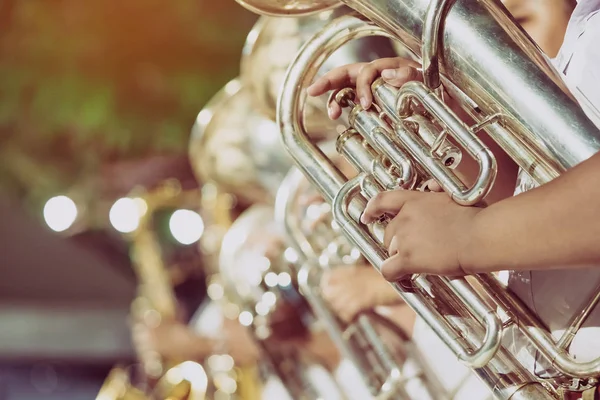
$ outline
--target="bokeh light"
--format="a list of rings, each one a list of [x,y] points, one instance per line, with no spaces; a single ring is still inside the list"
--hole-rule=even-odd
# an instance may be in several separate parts
[[[78,212],[75,202],[67,196],[62,195],[60,196],[56,196],[48,200],[44,206],[43,213],[46,224],[54,231],[58,232],[62,232],[70,228],[77,218]]]
[[[199,240],[204,232],[204,222],[199,214],[190,210],[181,209],[174,212],[171,217],[169,222],[169,226],[172,234],[175,239],[182,244],[187,245],[194,243]]]
[[[140,212],[139,202],[131,198],[121,198],[114,203],[109,212],[109,219],[113,227],[118,231],[122,233],[130,233],[136,230],[139,226],[141,213]]]

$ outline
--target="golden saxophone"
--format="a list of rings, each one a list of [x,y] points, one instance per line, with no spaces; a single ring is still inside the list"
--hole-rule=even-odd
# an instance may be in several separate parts
[[[434,373],[421,356],[418,350],[402,330],[378,314],[371,312],[360,314],[353,323],[346,324],[339,320],[329,309],[319,290],[321,277],[326,270],[333,267],[341,268],[356,264],[362,257],[359,250],[355,247],[339,232],[339,228],[331,216],[331,209],[328,203],[303,204],[307,198],[313,197],[316,193],[302,173],[294,168],[288,173],[279,190],[276,203],[276,217],[285,228],[289,242],[294,250],[294,259],[300,288],[341,353],[350,361],[359,373],[371,395],[375,399],[403,398],[407,399],[434,400],[451,399],[450,394],[445,392]],[[398,354],[380,338],[378,330],[381,326],[391,330],[396,338],[402,342],[402,354]],[[406,387],[410,384],[420,387],[418,394]]]
[[[378,270],[387,256],[379,235],[358,222],[366,200],[382,191],[395,188],[416,189],[432,177],[460,205],[473,205],[485,198],[494,183],[496,164],[494,156],[476,135],[486,133],[537,183],[543,184],[596,153],[600,147],[600,133],[572,98],[544,56],[498,2],[491,0],[470,1],[424,0],[343,0],[346,4],[363,15],[342,17],[332,22],[305,44],[288,70],[278,104],[278,119],[285,145],[298,166],[332,206],[334,218],[347,236]],[[558,397],[565,386],[575,392],[596,384],[600,373],[600,358],[583,363],[575,359],[566,351],[572,339],[600,298],[597,292],[576,313],[570,326],[559,340],[554,340],[549,331],[514,294],[504,289],[492,275],[474,275],[471,279],[416,275],[408,281],[393,284],[401,297],[425,321],[447,346],[485,382],[499,399],[546,399]],[[352,88],[334,93],[334,99],[349,110],[349,129],[338,137],[337,149],[361,174],[347,181],[332,162],[308,139],[302,123],[302,107],[306,99],[304,88],[311,83],[322,61],[349,40],[373,35],[388,37],[399,41],[422,64],[424,83],[410,82],[397,90],[377,80],[372,87],[377,109],[365,110],[355,103]],[[530,343],[562,376],[554,381],[537,380],[501,345],[503,334],[510,327],[517,329]],[[333,0],[303,1],[238,0],[252,10],[271,15],[300,15],[332,7],[339,3]],[[474,184],[468,188],[450,169],[458,162],[450,137],[480,164],[480,172]],[[443,101],[442,86],[476,122],[470,126],[460,120]],[[484,293],[474,289],[471,282],[484,289]]]
[[[140,218],[138,228],[130,234],[132,259],[138,280],[138,295],[132,304],[131,312],[134,319],[150,321],[158,325],[162,319],[176,318],[176,301],[170,279],[165,268],[159,243],[152,223],[156,212],[166,208],[185,205],[192,206],[198,199],[199,194],[197,190],[183,192],[176,180],[162,182],[155,190],[144,193],[132,193],[132,197],[137,197]],[[146,387],[142,388],[132,382],[128,371],[120,367],[113,368],[98,395],[96,400],[121,400],[154,398],[180,400],[205,400],[209,384],[209,378],[203,366],[193,361],[177,360],[164,360],[152,350],[142,350],[139,355]]]

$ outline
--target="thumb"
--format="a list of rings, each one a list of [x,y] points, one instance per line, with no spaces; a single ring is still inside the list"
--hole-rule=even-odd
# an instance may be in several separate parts
[[[404,66],[399,68],[393,69],[387,69],[382,71],[381,76],[385,82],[391,85],[396,87],[400,87],[406,83],[410,81],[422,81],[422,76],[417,69],[411,66]]]

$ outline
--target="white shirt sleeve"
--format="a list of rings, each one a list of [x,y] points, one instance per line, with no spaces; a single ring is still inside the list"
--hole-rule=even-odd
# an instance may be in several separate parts
[[[582,24],[579,36],[571,43],[572,47],[571,52],[572,54],[564,72],[566,76],[565,80],[569,88],[578,101],[589,118],[600,128],[600,13],[600,9],[588,15],[581,23]]]

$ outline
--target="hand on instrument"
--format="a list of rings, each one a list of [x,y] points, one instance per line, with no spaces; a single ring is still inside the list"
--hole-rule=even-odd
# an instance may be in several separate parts
[[[341,359],[341,355],[337,347],[329,335],[324,331],[317,331],[312,333],[309,339],[303,343],[303,349],[323,362],[329,371],[334,371],[338,365]]]
[[[406,274],[421,273],[454,276],[466,275],[460,257],[462,251],[468,245],[477,215],[481,212],[482,208],[458,206],[446,193],[426,193],[414,191],[397,190],[382,193],[370,200],[361,218],[362,223],[372,223],[385,214],[395,215],[386,228],[384,242],[391,257],[382,264],[382,273],[388,281],[396,281]]]
[[[393,58],[385,58],[376,60],[369,63],[359,63],[351,64],[333,69],[318,79],[307,89],[307,93],[311,96],[319,96],[331,90],[349,87],[356,87],[356,93],[362,107],[366,109],[370,107],[372,103],[371,85],[380,75],[386,83],[398,87],[409,81],[418,80],[422,80],[422,74],[416,69],[418,65],[411,61],[398,57]],[[340,117],[342,111],[340,106],[333,101],[329,106],[328,114],[330,118],[334,120]]]
[[[321,288],[323,297],[327,301],[334,312],[345,322],[350,322],[360,313],[371,309],[379,305],[396,303],[402,301],[394,290],[381,276],[377,271],[370,266],[359,265],[361,266],[341,267],[335,268],[325,273],[321,280]]]
[[[208,355],[211,345],[205,340],[197,336],[187,325],[175,320],[164,320],[157,326],[140,321],[133,322],[132,331],[132,340],[137,353],[141,355],[149,351],[158,353],[163,359],[172,360],[199,360]]]
[[[223,347],[224,352],[230,355],[238,366],[246,366],[254,364],[259,360],[259,350],[248,329],[240,324],[237,320],[235,321],[225,319],[223,329],[224,340]]]

